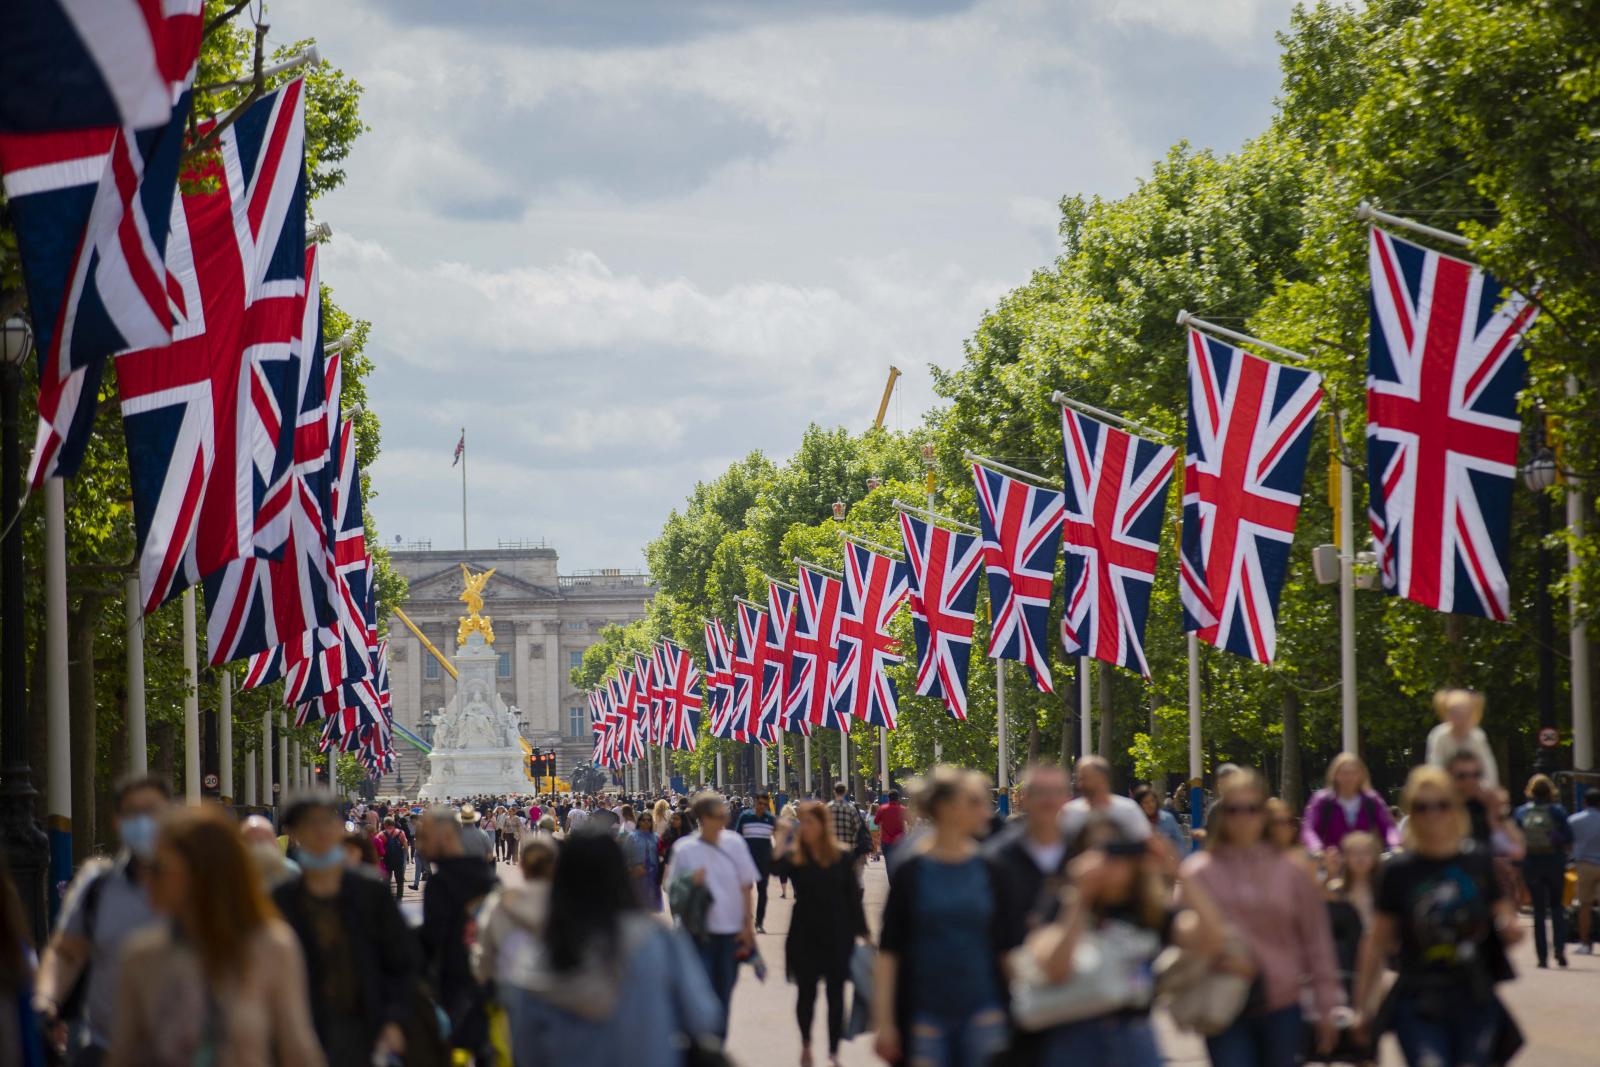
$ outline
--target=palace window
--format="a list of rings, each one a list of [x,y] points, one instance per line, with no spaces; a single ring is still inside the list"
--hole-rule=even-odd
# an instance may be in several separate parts
[[[503,679],[508,679],[512,677],[512,654],[506,651],[502,651],[497,654],[497,677]]]
[[[583,708],[574,706],[568,709],[568,731],[570,737],[582,737],[586,718]]]
[[[430,653],[423,657],[423,677],[427,680],[436,680],[440,678],[441,672],[439,661]]]
[[[582,667],[583,650],[574,650],[569,653],[569,666],[574,669]]]

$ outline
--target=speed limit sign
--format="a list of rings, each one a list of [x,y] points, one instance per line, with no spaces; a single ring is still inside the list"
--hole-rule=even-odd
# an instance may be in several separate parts
[[[1539,730],[1537,737],[1539,746],[1543,748],[1553,748],[1558,746],[1560,739],[1559,731],[1554,727],[1544,727]]]
[[[219,778],[217,774],[213,773],[207,773],[204,777],[203,782],[205,789],[215,789],[219,787]]]

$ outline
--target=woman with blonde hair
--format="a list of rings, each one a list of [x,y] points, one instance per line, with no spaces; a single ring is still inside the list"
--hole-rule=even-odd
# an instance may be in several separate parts
[[[1220,914],[1248,950],[1249,959],[1224,958],[1223,968],[1257,975],[1261,992],[1258,1006],[1243,1013],[1230,1027],[1205,1041],[1214,1067],[1291,1067],[1298,1062],[1303,1043],[1302,986],[1309,984],[1314,1008],[1317,1050],[1327,1052],[1335,1043],[1334,1013],[1344,1005],[1331,934],[1321,891],[1304,870],[1266,840],[1267,792],[1259,774],[1242,768],[1220,782],[1215,823],[1204,852],[1189,856],[1180,869],[1182,883],[1199,885],[1215,901]]]
[[[107,1059],[108,1067],[187,1067],[201,1062],[225,1067],[266,1067],[275,1063],[321,1067],[327,1062],[312,1025],[305,961],[295,934],[273,908],[232,819],[215,807],[177,809],[162,825],[151,869],[150,900],[154,910],[170,920],[132,935],[124,948],[111,1046]]]
[[[1361,946],[1355,986],[1356,1007],[1368,1021],[1377,1016],[1381,990],[1380,973],[1385,959],[1395,958],[1398,974],[1385,1011],[1408,1064],[1448,1064],[1452,1067],[1487,1067],[1505,1011],[1494,994],[1494,984],[1513,977],[1504,949],[1521,937],[1515,904],[1501,892],[1488,852],[1467,841],[1468,817],[1451,777],[1435,766],[1413,768],[1401,799],[1406,815],[1405,850],[1390,856],[1379,871],[1373,923]]]
[[[1497,764],[1484,732],[1480,725],[1485,705],[1484,697],[1478,692],[1461,689],[1448,689],[1436,692],[1432,701],[1435,712],[1441,721],[1429,733],[1426,746],[1426,763],[1441,768],[1448,768],[1453,757],[1460,752],[1470,752],[1478,758],[1482,769],[1481,786],[1488,791],[1499,786]]]
[[[1372,834],[1387,848],[1397,847],[1400,839],[1399,832],[1382,798],[1372,789],[1368,769],[1359,756],[1349,752],[1340,752],[1328,765],[1324,787],[1312,795],[1304,810],[1300,833],[1300,841],[1311,855],[1338,850],[1345,835],[1357,831]]]

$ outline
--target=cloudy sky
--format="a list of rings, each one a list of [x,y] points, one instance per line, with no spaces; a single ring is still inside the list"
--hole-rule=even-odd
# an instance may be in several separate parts
[[[561,553],[563,569],[642,566],[644,545],[695,484],[752,449],[788,455],[807,421],[866,428],[891,363],[905,370],[888,424],[910,428],[933,401],[927,365],[955,366],[984,309],[1055,255],[1056,200],[1069,193],[1120,195],[1177,139],[1228,150],[1264,126],[1278,79],[1275,33],[1287,24],[1289,0],[340,0],[269,0],[273,41],[318,37],[323,55],[364,84],[363,117],[372,129],[357,145],[346,186],[318,204],[336,232],[321,269],[346,309],[373,322],[371,404],[384,422],[374,512],[383,537],[460,544],[460,475],[449,462],[461,426],[468,430],[471,543],[544,537]]]

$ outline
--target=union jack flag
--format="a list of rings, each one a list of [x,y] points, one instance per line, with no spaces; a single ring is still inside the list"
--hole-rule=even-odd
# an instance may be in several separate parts
[[[775,724],[778,729],[810,735],[810,725],[804,716],[792,714],[788,707],[789,672],[796,646],[796,626],[795,609],[797,598],[796,590],[769,580],[767,622],[765,637],[767,652],[766,672],[762,698],[763,706],[763,720]]]
[[[975,463],[973,468],[979,506],[983,561],[986,571],[992,620],[988,656],[995,659],[1015,659],[1025,664],[1039,689],[1054,692],[1047,645],[1048,619],[1053,590],[1054,567],[1059,548],[1064,511],[1063,493],[1023,482]]]
[[[332,462],[326,389],[330,380],[337,385],[339,377],[327,375],[320,334],[320,288],[315,244],[306,250],[307,280],[299,353],[298,418],[295,428],[294,464],[284,488],[289,495],[290,533],[281,560],[251,557],[235,561],[204,579],[210,663],[217,664],[262,653],[319,627],[330,626],[337,620],[332,485],[337,466]],[[338,395],[331,400],[337,412]]]
[[[280,552],[288,531],[287,495],[281,491],[292,464],[296,415],[296,346],[305,298],[304,117],[302,80],[296,80],[261,98],[220,136],[220,163],[206,175],[218,181],[216,191],[184,195],[174,208],[166,265],[179,318],[171,345],[122,354],[117,367],[139,545],[141,585],[147,614],[186,587],[237,559]]]
[[[1276,612],[1297,519],[1314,418],[1322,399],[1321,378],[1316,373],[1260,358],[1190,329],[1188,423],[1185,461],[1180,581],[1185,630],[1194,630],[1202,641],[1264,663],[1273,662],[1276,644]]]
[[[909,606],[912,614],[918,659],[917,695],[941,697],[950,714],[960,722],[967,719],[967,686],[974,629],[978,574],[983,557],[979,537],[949,530],[902,512],[901,529],[910,571]]]
[[[673,710],[670,726],[663,743],[684,751],[695,751],[697,746],[697,734],[702,702],[700,691],[700,672],[689,652],[671,641],[665,641],[664,648],[671,664],[670,685],[670,699]]]
[[[1136,436],[1064,407],[1065,499],[1064,545],[1066,554],[1065,581],[1067,604],[1062,621],[1063,644],[1069,654],[1083,654],[1137,670],[1148,679],[1150,672],[1142,644],[1159,545],[1166,493],[1171,479],[1176,450]]]
[[[653,649],[651,656],[634,653],[634,664],[632,698],[632,713],[635,720],[644,723],[648,732],[647,741],[651,744],[661,744],[657,725],[651,714],[651,694],[656,688]]]
[[[707,708],[712,736],[725,739],[742,739],[734,721],[732,666],[732,645],[720,619],[707,619],[704,626],[707,667],[706,685],[707,691]]]
[[[1521,339],[1536,315],[1531,303],[1472,264],[1420,247],[1373,227],[1369,249],[1370,305],[1367,438],[1370,522],[1384,590],[1438,610],[1504,620],[1509,616],[1508,550],[1511,502],[1521,424],[1516,399],[1526,371]]]
[[[378,669],[377,655],[380,645],[377,636],[375,590],[368,584],[363,594],[360,614],[364,643],[358,655],[360,668],[349,678],[314,697],[300,700],[297,704],[296,725],[303,725],[320,719],[338,717],[341,721],[335,729],[353,748],[360,738],[353,735],[359,728],[378,724],[382,718],[382,699],[377,682]]]
[[[658,736],[666,732],[670,709],[668,701],[668,689],[671,667],[663,644],[658,642],[651,648],[652,676],[652,683],[649,695],[649,713],[652,726],[652,732]]]
[[[788,700],[785,713],[810,725],[849,732],[849,717],[836,713],[830,699],[835,671],[839,610],[843,594],[842,581],[800,564],[798,575],[798,605],[795,618],[794,652],[790,663]]]
[[[888,631],[891,619],[909,593],[909,569],[905,563],[846,541],[843,592],[838,615],[837,652],[831,697],[836,713],[891,730],[896,727],[897,691],[885,668],[904,660],[896,651],[897,644]]]
[[[612,707],[620,728],[618,748],[621,760],[630,761],[637,760],[643,751],[644,743],[640,724],[633,717],[633,698],[631,690],[631,678],[623,671],[619,671],[606,683]]]
[[[732,667],[734,683],[734,718],[736,729],[746,735],[741,739],[765,745],[776,739],[775,725],[764,721],[762,695],[767,666],[767,648],[764,636],[766,625],[765,612],[741,601],[737,605],[737,629]]]
[[[123,0],[35,0],[8,4],[0,14],[0,54],[6,55],[6,78],[0,88],[0,165],[38,341],[40,374],[39,427],[28,478],[36,488],[47,477],[76,473],[91,431],[104,361],[117,351],[168,343],[173,323],[164,263],[183,136],[203,28],[201,0],[169,0],[161,4]]]
[[[371,557],[367,550],[353,420],[345,420],[334,442],[338,457],[337,479],[333,487],[332,502],[337,521],[334,555],[335,624],[306,632],[282,646],[250,657],[243,687],[248,688],[285,678],[285,703],[302,704],[312,698],[335,692],[342,683],[364,677],[369,669],[364,650],[375,637],[375,619],[369,626],[363,606],[371,590]]]

